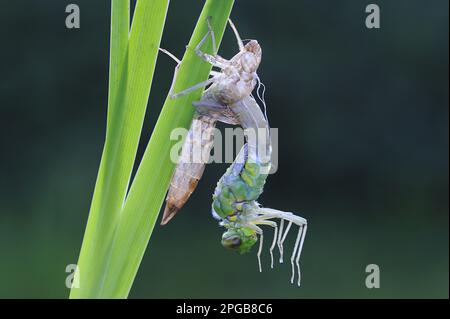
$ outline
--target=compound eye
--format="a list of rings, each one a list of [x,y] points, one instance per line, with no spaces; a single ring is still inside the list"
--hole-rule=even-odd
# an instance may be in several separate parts
[[[236,237],[231,238],[230,246],[233,248],[238,248],[241,244],[241,240],[238,236],[234,236]]]
[[[231,249],[235,249],[239,248],[241,244],[241,240],[239,236],[232,236],[224,240],[224,246],[227,248]]]

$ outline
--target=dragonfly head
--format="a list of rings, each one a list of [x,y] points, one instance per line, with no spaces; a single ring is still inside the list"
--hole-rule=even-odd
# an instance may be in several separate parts
[[[249,228],[245,227],[238,228],[231,228],[226,231],[222,236],[222,245],[226,248],[235,251],[239,252],[241,254],[248,252],[251,248],[257,241],[257,236],[255,231]]]
[[[251,73],[255,72],[258,68],[261,61],[262,53],[262,52],[261,48],[259,44],[256,40],[251,40],[247,43],[246,43],[244,47],[245,51],[242,55],[241,59],[241,63],[242,69],[246,72]]]

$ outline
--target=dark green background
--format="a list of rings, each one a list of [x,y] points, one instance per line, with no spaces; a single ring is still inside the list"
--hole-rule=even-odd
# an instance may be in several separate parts
[[[267,86],[267,102],[271,126],[279,128],[279,171],[269,178],[261,202],[266,206],[297,212],[309,220],[309,230],[302,257],[303,287],[290,286],[290,264],[283,264],[270,271],[268,250],[264,250],[263,273],[258,272],[255,252],[241,256],[225,250],[220,245],[221,230],[210,215],[211,193],[227,165],[209,165],[195,194],[177,218],[166,227],[156,226],[135,282],[130,297],[266,297],[313,298],[448,297],[449,128],[448,115],[448,1],[375,1],[381,8],[381,30],[368,30],[365,26],[365,6],[372,1],[262,0],[237,0],[232,16],[243,37],[258,39],[264,49],[260,75]],[[77,262],[101,154],[106,125],[110,1],[77,0],[81,10],[81,30],[65,29],[65,7],[70,1],[16,1],[2,1],[0,13],[1,64],[0,105],[0,297],[67,297],[65,265]],[[162,45],[181,57],[204,1],[182,0],[171,2]],[[174,63],[164,55],[159,57],[138,156],[142,154],[170,85]],[[381,289],[365,289],[365,266],[371,263],[379,264],[381,271]],[[233,35],[227,31],[221,51],[228,58],[237,50]],[[293,239],[284,247],[289,254]]]

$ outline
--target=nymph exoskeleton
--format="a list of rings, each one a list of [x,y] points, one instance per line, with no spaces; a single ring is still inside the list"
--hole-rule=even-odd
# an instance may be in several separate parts
[[[229,20],[230,25],[238,40],[239,52],[232,59],[227,60],[217,55],[210,55],[202,52],[201,48],[207,39],[211,37],[214,54],[217,50],[214,34],[209,19],[207,20],[209,31],[194,49],[197,55],[214,66],[220,68],[221,72],[211,70],[211,77],[207,80],[176,94],[169,93],[173,99],[210,85],[205,91],[200,101],[194,103],[196,110],[190,129],[185,139],[179,160],[172,178],[166,200],[166,205],[161,223],[163,225],[167,224],[185,204],[196,187],[204,171],[205,165],[208,161],[213,142],[213,133],[217,121],[231,124],[240,125],[239,120],[228,106],[251,94],[258,80],[256,72],[261,60],[261,48],[256,40],[252,40],[244,45],[233,23]],[[179,60],[166,50],[160,49],[171,57],[179,64]],[[175,70],[174,81],[176,77]]]

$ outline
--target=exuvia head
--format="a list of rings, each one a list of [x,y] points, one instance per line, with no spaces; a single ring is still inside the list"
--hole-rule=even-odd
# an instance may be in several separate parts
[[[245,50],[241,57],[241,63],[242,69],[246,72],[251,73],[255,72],[258,68],[261,61],[262,53],[261,47],[260,47],[259,43],[255,40],[250,40],[249,42],[245,44],[244,49]]]
[[[257,235],[255,231],[247,227],[242,227],[238,228],[232,228],[228,229],[225,233],[223,233],[221,242],[224,247],[231,250],[236,251],[241,254],[248,252],[251,248],[257,241]]]

